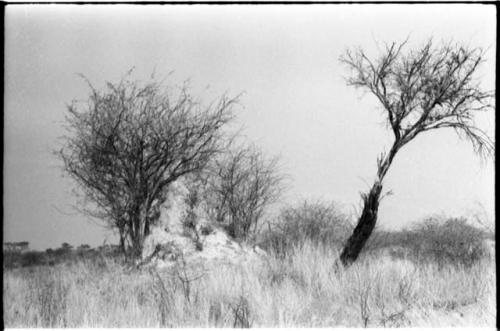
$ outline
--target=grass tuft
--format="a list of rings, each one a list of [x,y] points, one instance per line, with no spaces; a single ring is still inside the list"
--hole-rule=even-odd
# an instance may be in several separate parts
[[[417,261],[410,259],[394,259],[384,254],[369,254],[348,269],[334,266],[338,251],[330,246],[305,241],[302,245],[291,248],[285,255],[271,254],[265,263],[242,266],[218,265],[189,283],[189,292],[186,284],[185,272],[137,271],[124,272],[125,266],[112,259],[104,261],[97,259],[75,263],[4,270],[4,319],[6,327],[88,328],[93,327],[319,327],[360,327],[493,326],[496,320],[496,288],[494,262],[486,258],[476,261],[471,266],[433,261]]]

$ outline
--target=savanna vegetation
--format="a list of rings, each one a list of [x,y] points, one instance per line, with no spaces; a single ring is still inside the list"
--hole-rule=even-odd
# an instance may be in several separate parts
[[[347,84],[369,91],[382,104],[384,117],[395,138],[389,152],[380,154],[375,182],[368,192],[362,195],[362,207],[358,215],[346,215],[334,202],[306,201],[284,207],[274,216],[268,208],[280,199],[287,183],[279,168],[279,159],[266,156],[252,144],[235,144],[239,137],[227,130],[239,98],[223,96],[206,105],[191,94],[188,85],[174,90],[156,82],[143,83],[131,80],[128,73],[119,83],[108,83],[103,90],[96,89],[89,81],[90,93],[87,103],[74,102],[67,107],[67,133],[56,153],[62,161],[65,173],[76,182],[83,212],[100,220],[119,235],[118,245],[93,248],[86,245],[75,248],[68,244],[41,252],[4,251],[4,323],[9,327],[299,327],[357,326],[361,327],[492,326],[496,319],[494,245],[494,233],[467,218],[432,216],[400,230],[383,230],[376,226],[379,206],[383,195],[383,181],[397,153],[418,135],[438,129],[451,128],[472,143],[478,153],[487,158],[494,155],[494,142],[474,122],[475,113],[491,110],[493,93],[482,90],[474,75],[484,56],[483,50],[451,44],[436,46],[430,41],[419,49],[405,51],[406,42],[386,46],[379,57],[372,60],[360,49],[346,52],[340,60],[353,70]],[[189,191],[186,201],[189,208],[182,226],[196,230],[196,213],[201,211],[237,241],[261,247],[267,253],[261,260],[242,265],[221,264],[203,270],[179,261],[173,269],[136,268],[146,237],[159,220],[160,210],[171,184],[183,179]]]
[[[347,269],[333,263],[352,227],[347,217],[338,212],[331,203],[305,202],[283,210],[275,226],[263,231],[260,244],[268,253],[267,259],[261,263],[240,266],[220,265],[210,270],[197,270],[180,264],[177,271],[138,270],[130,268],[116,247],[87,250],[86,254],[79,254],[77,249],[71,249],[53,265],[41,263],[14,268],[4,265],[4,322],[9,327],[284,327],[319,327],[336,326],[357,327],[492,326],[496,318],[496,288],[493,250],[488,246],[493,234],[463,219],[433,217],[400,231],[375,231],[358,261]],[[326,223],[322,215],[335,217]],[[52,252],[39,254],[50,256]]]

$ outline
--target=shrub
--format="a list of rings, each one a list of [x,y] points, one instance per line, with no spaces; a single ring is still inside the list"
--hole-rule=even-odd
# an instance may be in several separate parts
[[[239,240],[253,240],[271,205],[278,201],[285,188],[284,183],[285,177],[279,173],[278,158],[268,158],[257,147],[240,147],[226,153],[221,159],[216,161],[207,182],[207,187],[204,193],[208,214],[225,228],[226,232],[233,238]]]
[[[423,220],[411,227],[397,231],[392,231],[376,230],[367,243],[363,250],[363,255],[378,255],[383,250],[387,250],[392,257],[403,258],[407,257],[417,262],[436,262],[440,267],[447,263],[457,265],[470,266],[489,255],[485,240],[489,237],[487,232],[470,224],[466,218],[446,218],[437,216],[433,216]]]
[[[413,240],[412,236],[413,236],[412,232],[407,229],[404,229],[396,231],[388,231],[376,228],[367,242],[362,252],[363,255],[376,254],[374,255],[380,254],[380,251],[388,249],[392,252],[398,248],[402,250],[407,251],[413,246],[408,243]]]
[[[487,250],[485,243],[486,233],[483,231],[469,224],[465,218],[451,218],[445,219],[438,217],[431,217],[414,227],[407,242],[411,249],[414,256],[420,261],[432,260],[436,261],[441,266],[445,263],[460,264],[469,267],[483,258],[487,255]]]
[[[45,257],[43,252],[32,251],[28,251],[30,252],[23,253],[21,257],[21,266],[25,267],[32,266],[41,265],[45,263]]]
[[[286,207],[281,212],[274,226],[269,225],[268,230],[262,234],[260,244],[266,250],[282,255],[287,251],[294,246],[300,246],[309,240],[315,243],[331,245],[338,247],[342,245],[352,231],[352,225],[348,217],[340,212],[334,203],[330,203],[305,201],[297,206]]]
[[[21,252],[9,251],[5,251],[4,249],[3,254],[3,264],[4,268],[8,268],[7,269],[16,267],[20,265]]]

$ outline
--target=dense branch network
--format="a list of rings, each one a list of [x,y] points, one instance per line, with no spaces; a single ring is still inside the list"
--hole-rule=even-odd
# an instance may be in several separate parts
[[[483,91],[473,74],[484,60],[484,51],[479,48],[468,48],[450,43],[436,48],[430,40],[421,49],[402,54],[407,42],[399,43],[385,44],[385,53],[375,61],[370,60],[362,49],[348,50],[341,59],[352,71],[352,75],[347,81],[349,85],[367,90],[377,97],[382,105],[395,138],[393,148],[385,158],[385,160],[391,159],[397,150],[423,132],[444,128],[452,128],[460,135],[471,142],[476,152],[483,156],[494,156],[494,143],[484,131],[474,124],[475,113],[493,110],[494,91]],[[382,156],[379,160],[379,176],[383,178],[387,170],[387,163]]]
[[[185,175],[202,170],[213,157],[222,150],[222,127],[232,119],[232,107],[237,100],[224,96],[205,108],[191,96],[185,85],[175,96],[155,81],[144,85],[126,80],[116,84],[107,83],[107,88],[103,91],[99,91],[89,84],[91,91],[89,99],[84,107],[75,102],[68,106],[68,112],[66,117],[68,134],[64,139],[64,146],[58,153],[63,161],[66,172],[77,181],[86,200],[92,202],[97,208],[86,210],[92,215],[108,220],[110,226],[119,228],[121,237],[129,237],[135,246],[139,248],[153,221],[152,207],[162,200],[170,183]]]
[[[448,128],[454,129],[458,134],[471,142],[476,152],[484,157],[494,157],[494,143],[485,132],[476,125],[474,119],[476,114],[495,109],[493,104],[494,92],[482,90],[478,81],[474,76],[477,72],[478,67],[484,60],[484,51],[479,48],[470,48],[450,43],[435,47],[430,39],[424,46],[413,51],[403,52],[407,42],[386,44],[381,57],[371,61],[362,49],[348,50],[340,60],[350,68],[352,73],[347,81],[348,85],[366,90],[375,96],[382,105],[386,121],[394,135],[394,141],[388,153],[382,153],[377,160],[377,179],[367,194],[363,194],[363,209],[357,225],[342,251],[340,259],[344,266],[356,260],[375,227],[384,179],[398,151],[422,132]]]
[[[278,173],[278,158],[266,158],[256,147],[241,147],[228,152],[214,164],[210,178],[207,198],[209,210],[215,220],[226,225],[230,235],[236,238],[246,238],[258,228],[259,222],[263,217],[267,207],[277,201],[284,189],[284,184],[285,177]]]

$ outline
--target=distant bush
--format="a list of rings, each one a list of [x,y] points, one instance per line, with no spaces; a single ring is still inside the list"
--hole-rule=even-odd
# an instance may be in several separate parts
[[[487,256],[488,252],[485,241],[487,234],[482,230],[469,224],[466,218],[451,218],[445,219],[437,217],[432,217],[417,225],[412,229],[411,234],[407,243],[411,248],[414,256],[420,260],[435,260],[440,266],[446,263],[459,264],[466,266],[470,266]]]
[[[230,150],[220,159],[216,161],[207,182],[207,186],[204,193],[207,210],[209,217],[215,220],[224,227],[229,236],[237,240],[253,240],[256,233],[270,206],[278,200],[285,189],[284,184],[285,177],[279,173],[278,158],[268,158],[256,147],[240,146],[234,150]]]
[[[379,254],[381,250],[388,249],[392,251],[396,248],[402,248],[408,251],[413,245],[409,243],[414,239],[411,231],[407,229],[403,229],[396,231],[389,231],[378,229],[376,228],[370,237],[362,251],[362,255],[371,254]]]
[[[117,263],[125,262],[125,258],[121,253],[118,246],[114,245],[107,245],[94,249],[87,245],[82,245],[76,250],[72,249],[70,245],[64,243],[63,246],[55,249],[49,248],[44,251],[28,251],[23,253],[18,251],[3,251],[3,265],[4,269],[10,269],[22,267],[30,267],[47,265],[51,266],[61,264],[69,264],[90,261],[100,261],[104,259],[111,260]]]
[[[21,266],[25,267],[34,266],[45,264],[45,255],[43,252],[33,251],[29,251],[27,252],[22,254],[21,257]]]
[[[303,201],[300,205],[284,208],[281,212],[275,224],[262,233],[260,242],[260,246],[268,251],[273,251],[281,255],[295,246],[302,246],[306,241],[337,246],[341,246],[352,231],[352,225],[348,217],[340,212],[335,204],[331,203]]]
[[[403,258],[410,258],[418,262],[435,262],[439,265],[450,264],[468,266],[472,265],[488,255],[488,251],[485,240],[489,237],[487,232],[470,224],[466,218],[447,218],[434,216],[426,219],[409,228],[398,231],[389,231],[376,230],[368,242],[364,249],[364,254],[377,254],[384,249],[389,250],[389,254],[394,257]]]
[[[73,246],[65,242],[63,244],[62,242],[61,248],[66,251],[71,251],[73,248]]]
[[[8,269],[9,268],[13,268],[19,266],[20,266],[20,258],[22,254],[20,252],[10,251],[3,251],[3,267]]]

